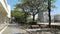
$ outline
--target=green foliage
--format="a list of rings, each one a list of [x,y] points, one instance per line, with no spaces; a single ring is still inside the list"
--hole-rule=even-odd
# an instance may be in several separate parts
[[[32,11],[36,14],[34,15],[38,14],[39,11],[45,12],[48,11],[48,0],[21,0],[22,3],[20,5],[20,3],[16,5],[16,9],[18,6],[18,8],[22,8],[26,9],[26,7],[28,11],[29,9],[32,13]],[[53,3],[57,0],[51,0],[51,8],[56,8],[56,7]],[[38,12],[35,11],[36,9],[37,11]]]
[[[48,11],[48,0],[21,0],[21,3],[16,4],[15,7],[17,9],[22,9],[25,13],[27,11],[32,13],[33,16],[34,14],[34,16],[39,13],[39,11],[45,12]],[[51,8],[55,8],[55,5],[53,4],[55,1],[56,0],[51,0]]]
[[[24,14],[22,11],[15,10],[12,10],[12,15],[16,17],[20,17],[25,15]]]
[[[11,15],[15,17],[15,21],[19,22],[20,21],[25,21],[25,20],[24,16],[25,18],[25,13],[22,11],[14,10],[13,9],[11,13],[13,14]],[[26,16],[27,18],[29,13],[27,12],[26,12]]]

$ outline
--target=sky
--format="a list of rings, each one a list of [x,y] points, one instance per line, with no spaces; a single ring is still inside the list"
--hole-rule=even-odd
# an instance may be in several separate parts
[[[15,6],[14,5],[18,3],[18,0],[7,0],[9,5],[11,6],[11,10],[13,10]]]
[[[56,2],[54,3],[57,8],[56,8],[51,12],[51,16],[52,15],[60,14],[60,0],[56,0]]]
[[[53,15],[60,14],[60,0],[56,0],[56,2],[54,3],[57,8],[55,8],[52,12],[51,10],[51,15]],[[8,0],[8,4],[11,6],[11,10],[15,9],[14,8],[14,5],[18,3],[18,0]]]

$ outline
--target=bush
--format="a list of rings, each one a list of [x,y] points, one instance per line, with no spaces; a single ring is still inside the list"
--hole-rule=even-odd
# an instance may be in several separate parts
[[[38,23],[36,22],[29,22],[30,25],[36,25]]]

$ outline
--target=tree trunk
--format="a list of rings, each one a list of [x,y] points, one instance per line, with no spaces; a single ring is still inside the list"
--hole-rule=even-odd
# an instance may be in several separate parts
[[[48,7],[49,19],[49,27],[51,27],[51,14],[50,16],[51,12],[51,0],[48,0]]]
[[[33,11],[33,23],[35,20],[35,16]]]
[[[25,14],[25,22],[27,22],[26,17],[26,11]]]
[[[25,17],[24,21],[26,22],[27,21],[26,18],[26,13],[24,9],[23,10],[25,14],[24,14],[25,16],[24,19]]]

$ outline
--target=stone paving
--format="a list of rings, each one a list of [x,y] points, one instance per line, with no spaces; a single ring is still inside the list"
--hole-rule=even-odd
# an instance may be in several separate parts
[[[0,31],[7,25],[5,24],[0,24]]]
[[[60,31],[58,32],[57,33],[52,31],[53,32],[47,31],[38,31],[38,32],[34,30],[35,31],[31,31],[27,32],[26,30],[22,29],[19,27],[15,25],[10,25],[10,27],[9,25],[5,31],[4,30],[2,34],[60,34]]]
[[[17,29],[17,26],[8,26],[6,30],[2,32],[4,33],[1,34],[16,34],[25,33],[27,31],[20,29],[19,30],[19,26]]]
[[[33,34],[60,34],[60,30],[54,30],[50,29],[52,30],[46,29],[25,29],[28,31],[32,33]]]

